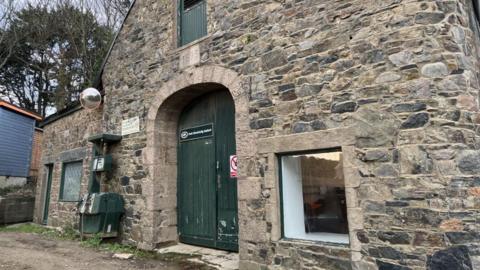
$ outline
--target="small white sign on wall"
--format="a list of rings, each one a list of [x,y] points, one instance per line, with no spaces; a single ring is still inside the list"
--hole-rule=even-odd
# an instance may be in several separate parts
[[[139,132],[140,130],[140,121],[138,116],[136,117],[127,119],[122,121],[122,136],[123,136]]]
[[[196,44],[182,50],[181,54],[180,52],[179,67],[180,69],[184,69],[190,66],[200,63],[201,58],[200,57],[200,45]]]

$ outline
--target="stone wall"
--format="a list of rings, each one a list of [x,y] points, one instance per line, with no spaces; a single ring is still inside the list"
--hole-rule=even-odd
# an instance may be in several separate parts
[[[25,185],[27,182],[27,178],[23,177],[2,176],[1,176],[0,177],[0,189],[12,187],[16,187]]]
[[[121,120],[140,116],[140,133],[128,135],[111,150],[118,165],[109,184],[110,191],[122,192],[126,200],[125,240],[147,249],[176,240],[175,191],[160,175],[174,175],[176,141],[168,139],[158,148],[153,148],[163,136],[172,136],[155,127],[174,125],[177,113],[200,87],[187,88],[180,97],[176,92],[196,83],[212,81],[236,86],[232,90],[237,112],[237,146],[240,166],[239,189],[240,256],[243,269],[260,269],[265,266],[275,269],[471,269],[480,268],[480,212],[479,90],[478,69],[479,44],[470,2],[466,0],[437,1],[366,0],[362,1],[270,0],[244,1],[232,0],[224,1],[208,0],[208,36],[183,48],[176,48],[175,1],[137,0],[119,36],[104,72],[105,98],[103,131],[120,134]],[[332,147],[342,147],[345,159],[344,168],[345,180],[349,181],[347,195],[351,243],[349,247],[281,239],[276,153]],[[64,136],[81,113],[76,113],[45,127],[45,161],[56,159],[61,151],[87,146],[82,132]],[[70,210],[54,199],[52,217],[59,222]],[[172,101],[162,115],[156,113],[171,97]]]
[[[81,194],[87,193],[88,184],[90,177],[90,166],[92,154],[92,144],[87,141],[88,137],[102,132],[102,108],[94,111],[79,110],[54,122],[44,126],[42,152],[40,166],[40,173],[36,191],[35,210],[35,222],[42,223],[44,208],[46,187],[47,181],[46,177],[47,173],[45,165],[49,164],[53,164],[53,169],[49,212],[48,225],[53,226],[74,227],[78,226],[78,218],[76,214],[77,202],[63,202],[59,200],[61,178],[63,162],[83,160],[83,168],[81,188]]]
[[[37,182],[29,176],[29,179],[22,177],[4,177],[0,176],[0,225],[25,222],[29,222],[33,220],[34,216],[35,195]]]
[[[34,132],[32,146],[32,152],[30,166],[30,170],[29,175],[32,179],[32,181],[36,182],[38,178],[39,172],[39,170],[41,167],[40,163],[41,159],[42,147],[42,142],[43,130],[36,128]]]
[[[32,196],[24,196],[20,195],[18,196],[11,195],[7,196],[0,196],[0,225],[18,223],[32,221],[33,217],[34,206],[35,198]]]

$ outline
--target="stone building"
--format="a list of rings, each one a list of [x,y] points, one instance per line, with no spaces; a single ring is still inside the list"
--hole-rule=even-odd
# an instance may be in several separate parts
[[[480,44],[475,0],[436,1],[368,0],[359,1],[273,0],[184,0],[137,0],[132,6],[105,64],[101,80],[104,102],[100,109],[87,111],[77,107],[55,115],[44,123],[44,180],[38,190],[37,219],[59,227],[76,223],[75,204],[61,199],[61,169],[72,161],[79,161],[70,170],[80,170],[77,194],[87,193],[92,151],[88,138],[99,133],[122,134],[122,141],[106,149],[113,157],[114,169],[102,183],[102,190],[122,193],[126,204],[122,240],[148,250],[179,241],[239,251],[241,269],[480,269],[480,233],[479,48]],[[238,177],[229,175],[230,156],[238,156]],[[52,175],[51,196],[44,196],[47,175]],[[138,130],[125,133],[125,123],[139,123]]]

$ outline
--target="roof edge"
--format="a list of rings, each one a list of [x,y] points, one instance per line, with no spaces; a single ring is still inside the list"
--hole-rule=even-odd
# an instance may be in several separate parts
[[[3,100],[0,100],[0,107],[4,107],[8,109],[16,112],[23,115],[34,119],[38,121],[42,121],[43,119],[39,114],[32,112],[24,108],[19,107],[8,102]]]
[[[133,0],[124,18],[120,27],[115,35],[114,39],[113,39],[110,47],[103,61],[100,69],[98,74],[93,83],[93,87],[97,88],[97,89],[101,86],[102,82],[102,80],[103,72],[112,52],[118,38],[123,28],[126,21],[130,14],[133,7],[137,0]],[[103,88],[101,92],[103,93]]]
[[[54,122],[83,109],[80,104],[79,102],[74,105],[70,107],[55,113],[49,116],[42,121],[38,126],[41,128],[53,123]]]

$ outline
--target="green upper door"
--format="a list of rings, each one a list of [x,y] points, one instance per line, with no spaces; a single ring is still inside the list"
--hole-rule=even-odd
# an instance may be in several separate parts
[[[178,0],[178,14],[179,18],[178,21],[179,47],[192,42],[206,35],[207,35],[207,4],[205,0]]]
[[[235,251],[238,251],[237,187],[236,178],[230,178],[229,158],[236,153],[235,144],[235,116],[233,100],[227,91],[218,91],[198,98],[185,109],[180,118],[179,128],[178,175],[178,200],[179,228],[180,240],[185,243]]]

